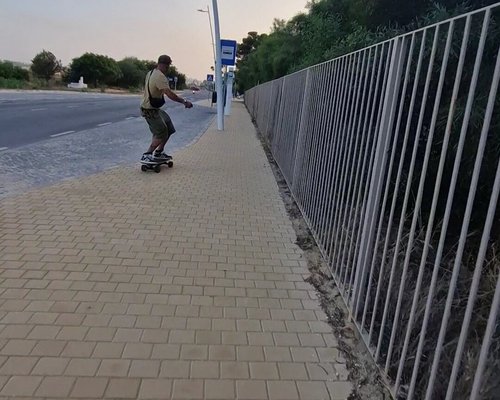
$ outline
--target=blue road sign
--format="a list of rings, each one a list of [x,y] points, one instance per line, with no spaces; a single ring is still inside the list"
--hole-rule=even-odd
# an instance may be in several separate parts
[[[210,82],[213,82],[214,80],[214,75],[212,74],[207,74],[207,78],[206,80]]]
[[[222,65],[230,66],[234,66],[235,65],[236,53],[237,42],[233,40],[228,40],[222,39],[221,42],[221,59]]]

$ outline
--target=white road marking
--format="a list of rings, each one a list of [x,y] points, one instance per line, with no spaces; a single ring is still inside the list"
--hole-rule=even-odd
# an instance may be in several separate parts
[[[67,106],[67,108],[77,108],[80,106],[76,105],[71,105]]]
[[[0,147],[0,151],[3,151],[8,149],[8,147]]]
[[[47,108],[33,108],[35,109],[31,109],[31,111],[38,111],[47,110]]]
[[[126,120],[129,120],[134,119],[137,117],[127,117]]]
[[[105,122],[107,123],[103,123],[96,125],[100,127],[112,124],[112,122]]]
[[[67,131],[56,134],[50,135],[52,137],[56,137],[72,133],[76,132],[73,130],[69,130],[71,131]]]

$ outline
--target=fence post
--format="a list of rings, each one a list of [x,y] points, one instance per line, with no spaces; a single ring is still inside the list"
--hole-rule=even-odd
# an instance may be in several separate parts
[[[292,187],[291,189],[293,193],[296,193],[296,180],[298,171],[297,170],[297,160],[301,159],[302,153],[300,145],[304,129],[304,116],[305,108],[308,102],[310,93],[310,68],[308,68],[306,74],[306,80],[304,86],[304,95],[300,115],[299,130],[297,138],[295,157],[292,176]]]
[[[402,75],[402,60],[406,51],[407,44],[403,38],[395,38],[390,60],[388,79],[383,98],[383,106],[378,138],[375,152],[374,163],[370,180],[368,197],[365,211],[363,228],[361,239],[360,249],[356,263],[356,272],[353,288],[351,305],[357,304],[363,296],[365,291],[364,283],[369,272],[367,267],[368,261],[371,258],[373,250],[373,238],[380,206],[380,200],[382,192],[383,180],[386,173],[387,162],[387,158],[393,124],[396,112],[396,106]],[[352,307],[351,312],[356,309]]]
[[[277,142],[278,133],[281,133],[281,126],[282,116],[284,111],[283,100],[284,96],[283,94],[286,81],[286,76],[284,76],[281,81],[281,86],[279,92],[280,92],[279,97],[279,102],[277,115],[277,124],[278,124],[275,128],[275,133],[273,139],[273,143],[271,143],[271,148],[273,156],[276,158],[275,151],[276,153],[278,143]]]
[[[273,92],[273,87],[275,82],[274,80],[270,83],[269,96],[269,103],[267,109],[267,113],[268,111],[266,125],[264,132],[267,140],[268,139],[269,141],[269,128],[271,116],[272,112],[271,107]]]

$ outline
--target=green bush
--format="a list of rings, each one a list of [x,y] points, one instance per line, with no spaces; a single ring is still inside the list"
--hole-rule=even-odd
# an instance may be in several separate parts
[[[0,61],[0,77],[2,78],[20,80],[25,80],[25,81],[29,80],[29,71],[20,67],[14,66],[14,64],[8,61]]]
[[[17,79],[0,77],[0,88],[7,89],[23,89],[27,86],[27,82],[26,81],[22,81]]]

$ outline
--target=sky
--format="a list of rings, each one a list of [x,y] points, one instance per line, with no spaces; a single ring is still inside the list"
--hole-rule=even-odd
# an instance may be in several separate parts
[[[209,8],[214,26],[212,0],[0,0],[0,59],[28,63],[42,50],[51,51],[66,67],[72,60],[88,52],[109,56],[118,61],[129,56],[145,60],[156,60],[160,54],[169,54],[178,70],[189,78],[204,80],[213,64],[213,51],[208,14],[196,10]],[[274,18],[288,20],[301,12],[306,12],[307,0],[217,0],[221,39],[241,41],[249,31],[269,34]]]

